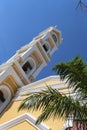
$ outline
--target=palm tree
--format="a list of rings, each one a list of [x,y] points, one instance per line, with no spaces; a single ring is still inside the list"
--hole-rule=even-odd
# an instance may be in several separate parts
[[[74,97],[76,98],[73,98],[72,94],[67,94],[69,95],[63,94],[62,95],[59,91],[48,86],[46,90],[40,92],[36,92],[28,95],[28,96],[22,103],[19,108],[19,110],[27,109],[30,110],[41,110],[42,112],[40,116],[38,118],[36,122],[36,124],[39,124],[40,122],[50,118],[51,117],[55,118],[59,118],[63,117],[66,119],[70,117],[71,115],[73,118],[73,120],[78,120],[82,123],[84,124],[85,120],[87,122],[87,86],[87,64],[81,57],[77,56],[71,61],[69,62],[62,62],[56,65],[55,66],[53,69],[56,73],[60,75],[61,80],[65,80],[66,78],[66,83],[70,84],[69,85],[69,88],[71,88],[74,94]]]

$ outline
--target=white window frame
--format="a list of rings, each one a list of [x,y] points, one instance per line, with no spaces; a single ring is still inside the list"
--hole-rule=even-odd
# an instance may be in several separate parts
[[[36,68],[36,63],[35,60],[32,57],[30,57],[25,60],[24,63],[22,64],[22,68],[24,64],[30,60],[33,62],[34,65],[33,66],[32,70],[30,70],[28,73],[25,73],[29,77],[35,71]],[[30,63],[30,62],[29,62]],[[23,69],[23,68],[22,69]],[[24,70],[23,71],[24,71]]]
[[[15,126],[24,122],[24,121],[28,121],[27,122],[38,130],[50,130],[50,127],[46,125],[42,122],[38,125],[35,124],[35,123],[37,119],[35,117],[28,113],[26,113],[20,116],[16,116],[18,117],[11,119],[13,120],[9,120],[9,121],[2,124],[0,124],[0,130],[6,130]]]
[[[56,43],[58,42],[58,39],[56,34],[54,33],[51,34],[51,35],[54,42],[55,43]],[[53,35],[55,35],[57,40],[56,42],[55,41],[53,38]]]
[[[43,48],[46,53],[49,54],[50,50],[51,52],[51,47],[49,42],[48,41],[44,41],[44,44],[43,42],[42,46],[46,44],[47,44],[48,48],[49,46],[48,51],[45,51],[44,46]]]

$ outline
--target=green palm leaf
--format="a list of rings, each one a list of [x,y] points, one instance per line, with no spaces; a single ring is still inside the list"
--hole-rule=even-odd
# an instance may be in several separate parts
[[[67,83],[68,81],[69,87],[74,88],[74,90],[73,92],[75,96],[72,96],[72,94],[66,95],[62,93],[55,89],[50,88],[52,87],[47,87],[47,89],[43,91],[39,92],[31,93],[33,94],[28,95],[28,97],[23,101],[18,110],[20,110],[19,111],[24,109],[33,110],[41,110],[42,112],[42,113],[38,118],[36,122],[38,125],[41,121],[51,118],[49,117],[57,118],[61,118],[63,117],[67,119],[68,117],[73,115],[73,119],[78,119],[82,122],[85,120],[87,120],[87,84],[87,64],[81,57],[77,56],[72,61],[68,62],[63,62],[56,65],[53,69],[56,73],[60,75],[60,77],[63,81],[65,78]]]

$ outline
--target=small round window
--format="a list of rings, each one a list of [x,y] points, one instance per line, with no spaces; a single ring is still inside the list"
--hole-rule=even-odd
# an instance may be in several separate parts
[[[55,34],[52,34],[52,37],[55,43],[57,42],[57,38]]]

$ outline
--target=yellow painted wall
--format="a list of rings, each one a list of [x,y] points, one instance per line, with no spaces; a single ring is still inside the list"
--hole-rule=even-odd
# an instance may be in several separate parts
[[[6,130],[36,130],[36,128],[34,127],[26,121],[24,121],[24,122],[13,127]]]
[[[23,111],[17,112],[17,110],[21,102],[19,101],[16,102],[15,101],[8,111],[6,111],[2,117],[0,119],[0,124],[3,123],[7,122],[7,121],[11,120],[16,117],[29,111],[25,110],[27,111]],[[58,119],[53,120],[53,119],[54,118],[50,119],[44,122],[44,124],[45,122],[47,126],[48,126],[53,130],[62,130],[62,128],[64,124],[64,120]],[[28,129],[32,130],[34,130],[33,128],[31,129],[31,127],[32,126],[28,125],[25,121],[24,123],[20,123],[22,124],[16,126],[9,129],[7,130],[24,130],[25,127],[24,127],[26,123],[26,130],[30,130]],[[38,116],[40,113],[40,111],[32,112],[30,111],[29,113],[34,116],[37,117],[38,117]]]

